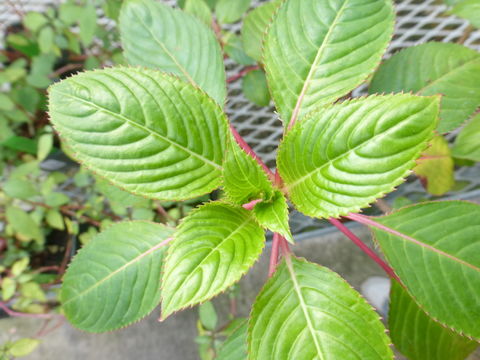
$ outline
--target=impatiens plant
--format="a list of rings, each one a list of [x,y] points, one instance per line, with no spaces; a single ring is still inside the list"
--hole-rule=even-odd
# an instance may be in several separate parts
[[[279,146],[276,172],[272,172],[237,133],[222,109],[227,97],[222,49],[214,32],[200,18],[151,0],[126,0],[119,15],[124,55],[132,67],[116,67],[80,73],[49,88],[49,110],[52,124],[79,161],[94,172],[127,191],[157,200],[182,200],[200,196],[221,187],[225,195],[192,211],[176,229],[150,222],[136,221],[115,223],[80,250],[65,275],[61,296],[64,312],[74,326],[93,333],[119,329],[141,319],[161,303],[161,321],[180,310],[203,303],[231,287],[254,265],[265,247],[265,228],[273,232],[269,279],[255,301],[248,322],[232,332],[224,347],[245,343],[245,351],[220,351],[230,359],[393,359],[392,343],[378,315],[369,304],[335,272],[294,255],[295,242],[288,224],[289,201],[299,211],[311,217],[327,219],[386,270],[393,282],[389,324],[394,345],[412,359],[464,359],[476,346],[480,336],[480,206],[459,200],[416,204],[381,217],[369,217],[359,212],[401,184],[436,133],[452,130],[480,105],[476,95],[465,89],[464,97],[472,100],[456,103],[443,72],[452,75],[473,67],[465,77],[473,82],[480,66],[479,57],[453,47],[448,55],[469,58],[461,65],[452,60],[445,64],[426,62],[413,75],[401,73],[392,65],[376,76],[372,87],[395,92],[402,81],[413,93],[377,94],[355,99],[344,98],[374,72],[393,34],[394,12],[390,0],[297,0],[275,1],[264,25],[262,60],[271,94],[284,125],[284,136]],[[348,219],[370,226],[387,263],[359,239],[341,222]],[[432,82],[425,90],[423,80]],[[415,49],[409,61],[416,61]],[[427,51],[437,51],[432,44]]]

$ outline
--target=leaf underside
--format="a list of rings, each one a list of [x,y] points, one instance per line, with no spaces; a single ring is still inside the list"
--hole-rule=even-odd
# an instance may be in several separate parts
[[[213,32],[200,20],[189,14],[156,1],[148,0],[127,0],[122,8],[119,20],[120,34],[125,57],[130,65],[139,65],[171,73],[201,88],[206,92],[222,107],[226,98],[225,73],[222,52]]]
[[[175,240],[169,250],[165,265],[162,289],[162,318],[164,319],[174,312],[186,307],[195,305],[205,301],[225,290],[241,278],[259,257],[263,248],[265,238],[263,229],[258,225],[250,212],[242,208],[218,202],[211,202],[194,211],[184,219],[174,235]]]
[[[266,284],[255,301],[250,318],[248,339],[250,360],[295,360],[300,359],[341,360],[366,359],[377,360],[393,359],[393,354],[389,346],[390,342],[378,317],[369,304],[337,274],[326,268],[295,258],[282,262],[274,275]]]
[[[423,311],[418,306],[405,289],[397,282],[393,280],[391,292],[388,321],[389,327],[389,333],[396,348],[411,360],[465,360],[469,354],[479,346],[479,344],[462,336],[447,328],[432,319]]]
[[[139,320],[148,314],[160,303],[160,288],[161,268],[166,248],[162,242],[172,235],[173,230],[159,224],[138,221],[117,223],[98,235],[78,252],[69,267],[63,280],[60,298],[67,319],[77,328],[91,332],[102,332],[114,330],[128,325]]]
[[[480,53],[461,45],[449,43],[438,43],[432,42],[408,48],[396,54],[382,64],[375,75],[370,85],[369,92],[374,93],[407,92],[411,91],[425,96],[438,94],[442,95],[440,122],[437,129],[439,133],[449,132],[465,122],[480,105]]]
[[[220,185],[222,165],[227,128],[227,121],[223,112],[217,104],[201,91],[175,77],[154,70],[119,67],[90,72],[85,72],[50,87],[49,111],[52,122],[64,141],[73,149],[76,158],[99,175],[130,192],[152,198],[170,200],[188,199],[208,193]]]
[[[388,261],[417,303],[433,318],[457,332],[476,339],[480,339],[480,262],[480,205],[459,201],[445,201],[420,204],[404,208],[390,215],[374,219],[375,221],[400,233],[403,236],[395,235],[373,227],[376,239]]]
[[[315,111],[289,131],[279,148],[278,167],[291,201],[303,213],[310,216],[323,218],[336,217],[358,211],[378,198],[391,191],[403,181],[415,164],[415,160],[425,148],[428,140],[432,137],[436,123],[439,101],[438,97],[421,97],[405,94],[400,95],[374,96],[345,102]]]
[[[351,91],[363,81],[377,66],[393,32],[393,20],[394,16],[391,2],[387,0],[290,0],[283,3],[265,37],[264,50],[264,60],[269,86],[278,111],[282,120],[287,124],[294,119],[300,119],[315,108],[332,102]]]

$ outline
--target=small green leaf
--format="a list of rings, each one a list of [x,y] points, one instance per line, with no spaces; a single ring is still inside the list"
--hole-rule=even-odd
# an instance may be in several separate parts
[[[80,6],[76,5],[72,2],[66,2],[59,5],[59,19],[65,23],[67,25],[71,25],[78,21],[79,15],[82,11],[82,9]]]
[[[71,201],[70,200],[70,199],[66,194],[57,192],[50,192],[45,198],[45,203],[49,206],[54,207],[58,207],[66,204]]]
[[[42,29],[39,33],[38,38],[38,42],[40,49],[42,53],[47,54],[53,51],[55,45],[54,40],[55,34],[53,29],[49,26],[47,26]]]
[[[191,198],[208,193],[219,186],[227,129],[227,120],[221,108],[205,94],[191,85],[172,76],[148,69],[116,67],[97,71],[85,72],[54,85],[50,89],[49,111],[52,122],[67,145],[75,152],[78,159],[99,175],[108,179],[114,184],[136,194],[159,199],[176,200]]]
[[[224,46],[224,50],[227,55],[239,64],[244,65],[253,65],[257,62],[247,55],[244,50],[242,41],[241,41],[240,37],[233,33],[229,32],[226,36],[223,37]]]
[[[28,282],[27,282],[20,285],[20,292],[22,296],[28,299],[35,300],[42,302],[46,302],[46,294],[38,283],[32,281]]]
[[[94,38],[96,32],[97,26],[97,19],[96,8],[90,1],[87,5],[83,6],[77,16],[79,16],[78,22],[80,30],[80,34],[79,35],[82,42],[84,46],[89,46],[92,42]]]
[[[337,0],[333,1],[303,0],[288,0],[283,2],[265,38],[264,47],[264,63],[271,94],[281,118],[285,124],[299,120],[315,108],[331,103],[348,93],[360,84],[377,66],[392,36],[394,19],[394,11],[390,0]]]
[[[433,138],[428,149],[424,151],[417,161],[417,164],[413,170],[420,178],[429,193],[433,195],[439,196],[444,194],[452,188],[455,182],[454,177],[454,162],[452,158],[448,142],[440,135]]]
[[[37,145],[35,141],[31,139],[25,137],[19,136],[12,136],[4,141],[1,145],[8,148],[18,151],[28,153],[34,155],[36,154],[37,149]]]
[[[52,133],[48,133],[40,136],[38,140],[37,157],[37,161],[42,161],[48,156],[52,149],[53,145],[53,135]]]
[[[434,319],[459,333],[464,334],[475,339],[480,339],[480,329],[478,325],[480,318],[480,240],[478,236],[480,229],[480,205],[459,201],[447,201],[425,203],[406,207],[389,215],[373,219],[374,221],[394,231],[395,235],[372,226],[377,241],[388,261],[417,303]]]
[[[294,243],[294,241],[290,229],[288,219],[288,205],[285,196],[279,191],[275,191],[274,197],[270,200],[261,202],[255,205],[253,210],[256,218],[259,223],[271,231],[278,233],[287,239],[290,243]]]
[[[24,16],[23,21],[24,26],[28,29],[33,32],[37,32],[41,27],[48,23],[48,19],[41,13],[37,12],[29,12]]]
[[[469,354],[480,345],[476,342],[459,335],[430,318],[424,311],[420,309],[405,289],[396,281],[392,281],[388,321],[390,335],[396,348],[411,360],[463,360],[467,358]]]
[[[455,141],[452,151],[453,156],[457,158],[472,160],[480,162],[480,114],[472,119],[462,130],[458,135]]]
[[[39,345],[41,341],[37,339],[27,338],[23,338],[13,342],[13,343],[10,348],[9,351],[11,355],[17,357],[21,357],[26,356],[33,352],[38,345]]]
[[[142,318],[148,314],[158,305],[160,298],[160,287],[161,267],[168,239],[172,234],[172,230],[162,225],[152,223],[135,221],[116,223],[98,235],[80,250],[71,263],[65,275],[60,297],[66,317],[72,324],[80,329],[91,332],[104,332],[124,327]]]
[[[210,27],[212,23],[212,14],[210,9],[208,5],[202,0],[187,0],[185,4],[184,11],[193,15]]]
[[[25,257],[21,259],[16,261],[12,266],[11,269],[11,275],[15,277],[16,277],[23,273],[27,268],[29,264],[30,260],[28,257]]]
[[[200,305],[199,306],[198,311],[199,309],[199,317],[201,322],[205,329],[213,331],[216,328],[218,320],[214,305],[209,301],[208,301]]]
[[[480,0],[462,0],[464,1],[457,2],[454,6],[448,13],[455,15],[459,17],[468,20],[475,28],[480,28]]]
[[[248,322],[245,318],[238,326],[228,337],[225,341],[220,347],[218,351],[216,360],[247,360],[247,338]]]
[[[248,13],[244,20],[242,30],[242,39],[245,51],[250,57],[258,61],[262,61],[263,45],[263,39],[268,27],[272,20],[276,9],[281,5],[281,0],[274,0],[269,2],[262,4]]]
[[[222,24],[233,23],[238,21],[250,7],[251,0],[218,0],[216,4],[215,11],[218,21]]]
[[[175,233],[175,240],[169,250],[165,265],[162,292],[162,319],[183,308],[203,302],[225,290],[236,282],[243,276],[259,257],[264,245],[264,233],[262,229],[256,222],[251,213],[243,208],[217,202],[211,202],[191,212],[183,221]]]
[[[372,80],[369,89],[370,93],[407,92],[411,91],[424,96],[438,94],[442,95],[440,118],[438,129],[439,133],[449,132],[463,123],[480,105],[480,53],[461,45],[450,43],[438,43],[432,42],[408,48],[394,55],[380,66]]]
[[[9,111],[15,108],[15,104],[7,94],[1,93],[0,94],[0,110],[3,111]]]
[[[266,78],[265,73],[261,70],[255,70],[250,72],[243,78],[242,87],[243,92],[246,98],[256,104],[260,106],[268,106],[271,100]]]
[[[200,21],[191,15],[153,0],[127,0],[122,7],[119,22],[120,32],[125,56],[129,64],[145,66],[151,68],[174,74],[187,81],[201,88],[223,107],[226,95],[225,74],[222,51],[213,31]]]
[[[123,0],[107,0],[103,3],[102,7],[105,13],[105,16],[114,20],[117,21],[119,16],[122,3]]]
[[[6,210],[6,215],[8,223],[12,227],[16,234],[18,238],[22,241],[36,240],[39,244],[43,244],[44,238],[42,231],[38,224],[34,221],[30,215],[24,211],[18,208],[13,206],[9,206]]]
[[[339,275],[326,268],[297,258],[287,258],[265,285],[255,301],[250,318],[248,340],[249,360],[342,359],[357,359],[382,360],[393,359],[393,353],[389,346],[390,341],[378,315],[366,301],[345,281]]]
[[[59,211],[53,209],[49,209],[47,212],[46,216],[46,220],[49,226],[56,229],[60,230],[64,230],[65,226],[64,224],[63,217]]]
[[[16,281],[13,279],[9,277],[3,277],[1,283],[2,295],[2,299],[3,301],[7,301],[12,298],[15,293],[16,287]]]
[[[31,198],[39,194],[32,182],[27,180],[23,179],[10,178],[7,182],[4,183],[3,188],[3,192],[10,197],[19,199],[23,199],[23,200]]]
[[[357,211],[391,191],[403,181],[415,164],[415,160],[425,148],[436,126],[439,103],[439,97],[421,97],[405,94],[399,95],[376,96],[348,101],[315,111],[289,131],[279,148],[278,167],[291,201],[300,211],[309,216],[323,218],[336,217]]]
[[[224,188],[227,198],[234,203],[242,205],[253,200],[262,199],[270,199],[273,195],[273,185],[260,165],[237,144],[235,140],[231,137],[223,168]]]

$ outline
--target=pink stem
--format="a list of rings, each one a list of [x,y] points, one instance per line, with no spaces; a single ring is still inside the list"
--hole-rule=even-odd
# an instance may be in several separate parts
[[[233,82],[241,78],[250,72],[256,70],[260,69],[261,68],[257,65],[253,65],[255,66],[250,66],[246,67],[241,71],[239,73],[227,78],[226,82],[229,83]]]
[[[392,278],[400,282],[400,280],[391,267],[387,264],[372,250],[365,244],[354,234],[344,225],[338,220],[334,218],[330,218],[329,221],[363,251],[373,260],[380,266],[381,266],[388,275]]]
[[[263,199],[256,199],[254,200],[253,200],[248,203],[242,205],[243,208],[247,210],[252,210],[258,202],[259,203],[263,201]]]
[[[273,237],[272,248],[269,265],[268,277],[270,277],[275,273],[277,265],[278,265],[279,249],[280,242],[281,238],[280,234],[274,232]]]
[[[10,309],[7,305],[1,302],[0,303],[0,307],[4,312],[10,316],[15,317],[23,317],[36,318],[49,319],[53,317],[55,315],[51,314],[36,314],[17,312],[15,311]]]
[[[345,217],[349,219],[360,223],[368,226],[372,226],[384,231],[400,237],[405,239],[405,235],[395,230],[381,224],[371,219],[367,216],[359,214],[351,213],[346,216]]]
[[[234,125],[230,125],[230,128],[233,135],[236,141],[241,148],[255,160],[257,161],[257,162],[263,169],[267,174],[272,181],[274,181],[275,177],[273,173],[265,164],[253,150],[245,141],[233,126]]]

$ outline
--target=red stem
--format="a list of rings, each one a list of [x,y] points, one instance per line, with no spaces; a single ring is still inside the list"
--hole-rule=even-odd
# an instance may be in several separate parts
[[[7,305],[1,302],[0,303],[0,308],[6,313],[10,316],[15,317],[21,317],[38,318],[49,319],[53,317],[55,315],[51,314],[36,314],[17,312],[15,311],[10,309]]]
[[[273,236],[272,249],[270,258],[269,265],[268,277],[271,277],[274,273],[278,264],[279,251],[280,239],[280,234],[274,232]]]
[[[254,65],[252,66],[248,66],[246,67],[238,73],[228,78],[227,78],[226,82],[229,83],[233,82],[241,78],[250,72],[256,70],[260,69],[260,66],[258,65]]]
[[[272,181],[274,181],[275,177],[273,173],[260,158],[253,150],[245,141],[233,126],[234,125],[230,125],[230,129],[235,139],[239,146],[259,164],[267,174]]]
[[[373,260],[380,266],[381,266],[388,275],[392,278],[400,282],[400,280],[391,267],[387,264],[372,250],[365,244],[354,234],[344,225],[338,220],[334,218],[330,218],[329,221],[355,244]]]

